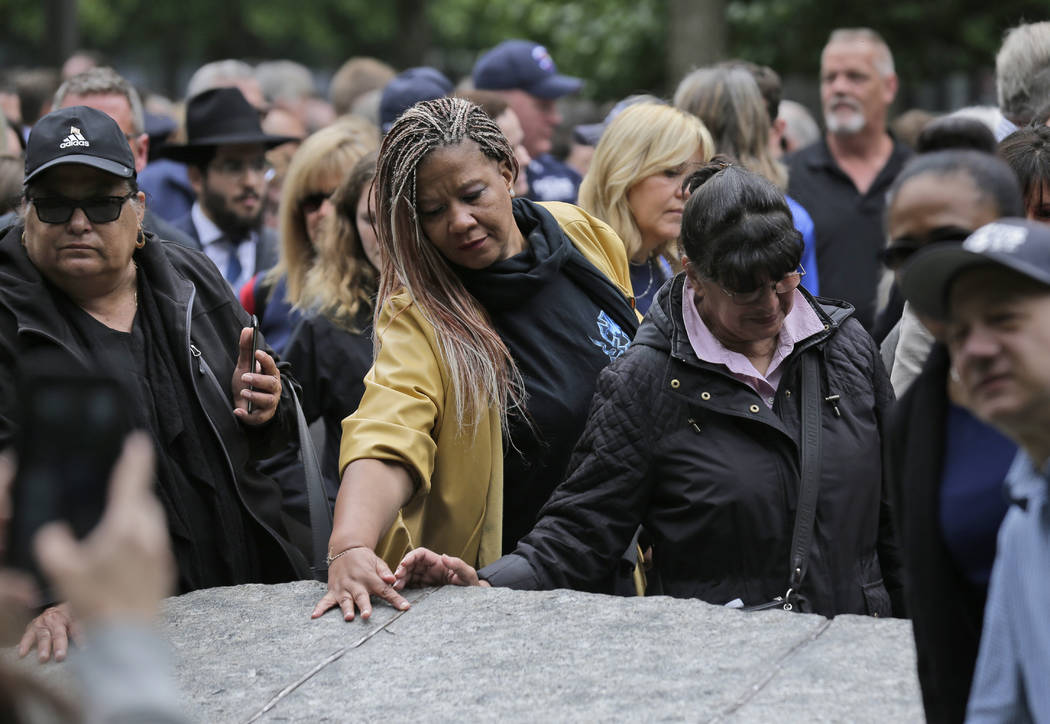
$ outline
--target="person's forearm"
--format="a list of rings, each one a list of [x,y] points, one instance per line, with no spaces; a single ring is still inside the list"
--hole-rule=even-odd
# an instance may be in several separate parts
[[[365,546],[374,550],[380,538],[393,522],[400,508],[408,502],[413,492],[413,484],[409,472],[401,464],[372,459],[361,459],[351,463],[345,470],[336,501],[332,534],[329,542],[330,554],[335,555],[348,548],[359,546]]]

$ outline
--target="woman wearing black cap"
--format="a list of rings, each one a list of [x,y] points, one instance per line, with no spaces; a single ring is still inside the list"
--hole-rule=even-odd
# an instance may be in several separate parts
[[[238,583],[287,581],[309,576],[306,560],[290,542],[277,485],[255,471],[252,461],[281,449],[295,412],[272,356],[260,349],[251,368],[251,335],[246,314],[213,264],[202,254],[142,232],[144,195],[138,191],[131,151],[117,124],[100,111],[76,105],[51,113],[36,124],[27,147],[24,225],[15,225],[0,242],[0,448],[8,446],[22,425],[17,405],[16,361],[44,354],[74,377],[103,374],[116,378],[127,398],[126,425],[147,430],[159,452],[156,489],[167,514],[181,591]],[[29,627],[19,649],[24,656],[35,644],[41,660],[64,658],[71,624],[68,611],[58,606],[39,616]]]

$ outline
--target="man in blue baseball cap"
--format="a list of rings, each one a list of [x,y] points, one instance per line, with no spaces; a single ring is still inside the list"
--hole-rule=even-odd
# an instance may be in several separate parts
[[[976,415],[1018,443],[1021,448],[1005,480],[1011,506],[999,529],[997,552],[989,588],[980,647],[966,718],[967,722],[1050,721],[1050,620],[1045,613],[1050,594],[1050,475],[1050,287],[1050,226],[1031,220],[1004,218],[979,228],[962,243],[932,245],[918,252],[901,273],[901,291],[920,313],[946,321],[945,339],[951,357],[952,395]]]
[[[580,79],[559,74],[552,58],[543,46],[524,40],[507,40],[484,53],[474,65],[473,80],[476,89],[499,92],[520,120],[524,133],[524,145],[533,159],[526,170],[529,186],[529,197],[534,200],[575,202],[581,178],[580,174],[551,155],[553,132],[563,121],[556,104],[557,99],[578,91],[584,82]]]

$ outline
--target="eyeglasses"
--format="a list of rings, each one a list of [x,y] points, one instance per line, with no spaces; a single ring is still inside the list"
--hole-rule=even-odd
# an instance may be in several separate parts
[[[304,196],[299,200],[299,205],[304,214],[311,214],[317,212],[324,202],[326,200],[330,199],[334,191],[330,192],[315,192]]]
[[[217,173],[231,177],[239,177],[245,174],[249,170],[257,173],[266,175],[271,171],[272,167],[264,156],[247,160],[233,159],[224,159],[220,161],[214,161],[210,164],[210,168]]]
[[[806,272],[800,264],[798,270],[787,274],[777,282],[766,285],[760,285],[757,289],[747,292],[736,292],[725,289],[722,285],[718,285],[722,292],[728,296],[734,304],[742,306],[753,304],[765,298],[770,290],[779,295],[794,291],[800,284],[801,278]]]
[[[107,196],[75,199],[62,196],[36,197],[30,199],[38,218],[42,222],[52,224],[62,224],[68,222],[77,208],[81,209],[91,223],[107,223],[115,221],[121,214],[123,204],[138,192],[130,192],[122,196]]]

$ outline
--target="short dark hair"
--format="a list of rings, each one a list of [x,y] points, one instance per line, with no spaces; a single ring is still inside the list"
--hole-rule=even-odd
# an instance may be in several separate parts
[[[717,156],[685,181],[691,193],[685,207],[682,221],[681,242],[684,253],[701,276],[716,281],[732,291],[750,291],[770,280],[778,280],[799,267],[803,249],[802,235],[795,229],[792,215],[782,192],[770,180],[731,162],[724,156]]]
[[[1021,128],[1003,139],[999,145],[999,154],[1012,170],[1020,184],[1023,199],[1027,202],[1034,194],[1040,194],[1045,183],[1050,182],[1050,127],[1041,126]],[[1025,216],[1022,212],[1016,216]]]
[[[916,150],[919,154],[943,150],[971,150],[994,154],[996,150],[996,142],[993,132],[983,123],[975,119],[961,116],[945,116],[929,121],[919,133],[916,144]]]
[[[979,151],[954,149],[920,154],[909,161],[897,176],[887,193],[886,211],[887,215],[900,188],[911,179],[928,174],[940,177],[962,174],[970,178],[982,199],[995,204],[1000,216],[1024,216],[1024,204],[1020,186],[1010,167],[995,155]]]

